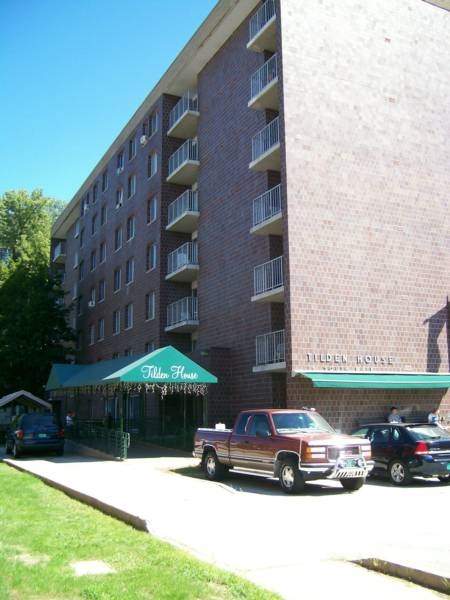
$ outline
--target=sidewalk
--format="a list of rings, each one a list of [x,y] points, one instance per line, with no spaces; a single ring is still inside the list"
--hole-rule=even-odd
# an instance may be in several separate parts
[[[173,472],[198,465],[198,461],[183,453],[149,446],[140,454],[132,453],[128,460],[121,462],[97,459],[68,452],[63,458],[31,457],[18,460],[4,459],[13,467],[29,472],[80,500],[190,552],[199,558],[234,572],[278,593],[287,600],[295,600],[307,593],[311,600],[343,594],[347,600],[379,598],[381,594],[403,598],[423,600],[439,597],[437,593],[398,579],[389,578],[356,565],[353,561],[377,562],[381,571],[401,576],[443,592],[450,592],[450,539],[448,526],[437,528],[430,522],[450,504],[450,486],[425,486],[409,489],[367,485],[354,494],[344,493],[337,482],[327,482],[327,487],[312,487],[304,496],[285,496],[274,483],[234,475],[224,485]],[[386,502],[391,502],[392,515],[400,515],[404,526],[386,526],[390,521],[389,511],[377,517],[377,511],[385,510]],[[432,498],[433,504],[423,505]]]

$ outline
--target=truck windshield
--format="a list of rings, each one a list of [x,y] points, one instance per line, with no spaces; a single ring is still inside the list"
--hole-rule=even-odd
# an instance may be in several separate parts
[[[327,432],[334,433],[333,428],[329,425],[325,419],[318,414],[310,413],[293,412],[291,413],[276,413],[272,414],[273,421],[278,434],[302,432]]]

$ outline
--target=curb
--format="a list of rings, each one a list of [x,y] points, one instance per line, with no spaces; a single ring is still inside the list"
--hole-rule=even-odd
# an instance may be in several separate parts
[[[60,483],[56,482],[41,475],[29,471],[17,464],[4,459],[3,462],[9,466],[15,469],[33,476],[41,480],[47,485],[65,493],[68,496],[94,508],[105,514],[132,526],[136,529],[148,533],[147,521],[135,515],[129,513],[87,494],[80,492]]]
[[[414,568],[377,558],[364,558],[350,561],[371,570],[384,574],[407,580],[415,584],[435,590],[448,595],[450,594],[450,577],[448,577],[424,571]]]

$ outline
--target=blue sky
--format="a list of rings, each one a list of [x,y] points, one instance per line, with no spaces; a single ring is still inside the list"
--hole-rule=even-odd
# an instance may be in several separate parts
[[[120,131],[216,3],[216,0],[126,0],[0,0],[0,195],[11,189],[33,190],[40,187],[47,196],[69,201]]]

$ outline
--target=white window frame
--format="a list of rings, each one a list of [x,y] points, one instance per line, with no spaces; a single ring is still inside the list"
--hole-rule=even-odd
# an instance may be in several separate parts
[[[156,296],[155,291],[151,291],[146,294],[145,301],[146,305],[145,307],[145,311],[146,321],[154,320],[156,317]],[[148,309],[151,308],[151,310]],[[151,303],[150,301],[151,298]]]
[[[133,328],[134,314],[134,307],[133,303],[130,303],[125,306],[124,313],[124,329],[127,330]]]
[[[158,210],[158,198],[157,194],[154,194],[148,199],[147,204],[147,224],[151,224],[157,220]]]
[[[148,179],[150,179],[157,173],[158,167],[158,154],[155,150],[149,154],[148,158],[147,169],[147,175]]]
[[[112,315],[113,321],[113,328],[112,326],[113,335],[118,335],[120,334],[121,320],[121,313],[119,309],[113,311]]]

